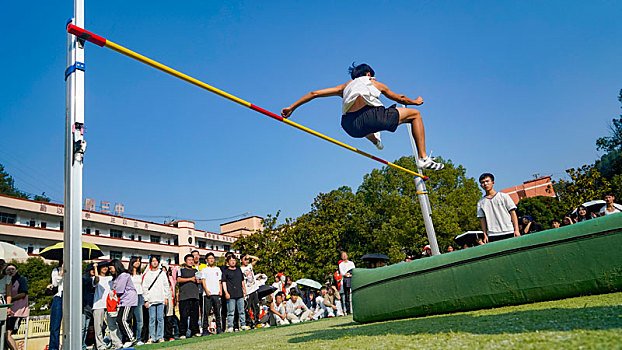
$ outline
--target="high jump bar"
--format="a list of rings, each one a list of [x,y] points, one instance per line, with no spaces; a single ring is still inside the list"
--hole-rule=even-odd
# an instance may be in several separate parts
[[[67,29],[68,33],[76,36],[81,39],[95,44],[101,47],[106,47],[115,51],[173,76],[242,105],[262,114],[320,138],[374,160],[428,181],[426,176],[374,156],[368,153],[339,141],[278,115],[257,106],[187,75],[158,62],[141,55],[102,37],[72,24],[68,24]]]

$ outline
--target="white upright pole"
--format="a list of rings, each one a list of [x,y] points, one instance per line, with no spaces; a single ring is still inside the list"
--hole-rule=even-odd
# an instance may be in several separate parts
[[[420,177],[415,177],[415,180],[417,195],[421,208],[429,244],[433,255],[438,255],[440,254],[432,219],[432,213],[427,190],[425,185],[425,181]],[[415,141],[410,128],[407,129],[415,159],[418,160],[418,154]],[[418,173],[422,174],[422,169],[418,166]],[[407,105],[403,106],[407,109]]]
[[[66,131],[65,154],[64,199],[64,266],[63,297],[62,348],[66,350],[82,349],[82,286],[81,282],[82,266],[82,216],[82,181],[83,159],[86,144],[84,137],[84,43],[74,35],[67,34],[67,68],[65,73],[66,87]],[[84,0],[74,0],[74,17],[71,23],[84,28]]]

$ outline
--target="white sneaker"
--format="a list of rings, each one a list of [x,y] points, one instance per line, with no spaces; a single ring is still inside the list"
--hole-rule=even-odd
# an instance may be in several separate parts
[[[128,348],[134,345],[134,342],[129,341],[123,344],[123,348]]]
[[[233,332],[233,328],[227,328],[225,332],[228,333],[232,333]]]
[[[380,132],[376,132],[372,135],[374,135],[377,141],[373,144],[377,147],[378,150],[382,150],[384,147],[381,140],[381,136]]]
[[[417,159],[417,166],[423,169],[429,169],[437,171],[443,169],[445,164],[441,163],[435,162],[434,158],[432,158],[429,154],[429,156],[425,158]]]
[[[145,343],[139,340],[140,341],[138,341],[134,344],[137,346],[141,346],[145,344]]]

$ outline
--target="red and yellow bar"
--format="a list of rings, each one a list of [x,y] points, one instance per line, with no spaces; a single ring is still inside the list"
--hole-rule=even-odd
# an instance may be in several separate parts
[[[95,44],[102,47],[106,47],[166,73],[237,103],[279,121],[325,140],[366,157],[421,178],[427,181],[428,177],[390,162],[384,160],[313,130],[257,106],[187,75],[137,53],[77,26],[70,24],[66,27],[68,32],[84,40]]]

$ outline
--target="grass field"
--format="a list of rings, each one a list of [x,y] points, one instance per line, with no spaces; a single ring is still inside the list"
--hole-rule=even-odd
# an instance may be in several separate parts
[[[622,349],[622,293],[580,297],[561,300],[475,311],[365,324],[354,323],[351,316],[327,319],[299,324],[182,340],[139,347],[145,350],[165,348],[172,349],[204,349],[208,348],[251,349],[295,348],[310,349],[395,349],[410,348],[433,349],[519,349]]]

